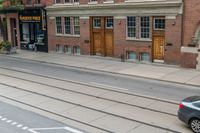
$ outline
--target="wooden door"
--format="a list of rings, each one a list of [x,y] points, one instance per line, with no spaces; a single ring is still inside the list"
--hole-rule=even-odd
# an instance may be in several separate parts
[[[111,56],[112,57],[114,53],[113,50],[114,52],[113,41],[113,35],[114,37],[113,32],[113,27],[114,29],[113,22],[113,17],[106,17],[105,20],[105,42],[106,56]]]
[[[91,50],[92,54],[97,55],[109,56],[113,56],[113,18],[111,17],[91,17],[90,21],[91,29]]]
[[[102,50],[101,46],[102,48],[101,43],[101,34],[99,32],[95,32],[94,34],[93,32],[93,39],[94,47],[94,51],[96,55],[101,55],[102,54]]]
[[[164,51],[165,37],[161,36],[154,36],[153,39],[153,56],[154,60],[164,60]]]

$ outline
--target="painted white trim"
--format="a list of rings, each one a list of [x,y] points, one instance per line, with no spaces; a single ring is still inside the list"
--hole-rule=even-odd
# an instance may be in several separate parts
[[[174,19],[172,20],[176,19],[176,16],[165,16],[165,19]]]
[[[49,19],[51,20],[55,20],[55,17],[54,16],[50,16]]]
[[[188,53],[198,53],[198,48],[196,47],[181,47],[181,52]]]
[[[105,1],[102,3],[107,4],[113,4],[115,2],[112,0],[107,0],[109,1]]]
[[[141,41],[146,42],[152,42],[152,40],[148,38],[149,39],[141,38],[133,38],[127,37],[126,40],[131,41],[139,41],[143,42]]]
[[[114,19],[127,19],[127,16],[114,16]]]
[[[154,59],[153,62],[158,63],[164,63],[164,60],[162,60]]]
[[[88,5],[95,5],[99,3],[96,1],[90,1],[89,0]]]
[[[87,16],[83,16],[79,18],[83,20],[85,19],[89,19],[91,17]]]

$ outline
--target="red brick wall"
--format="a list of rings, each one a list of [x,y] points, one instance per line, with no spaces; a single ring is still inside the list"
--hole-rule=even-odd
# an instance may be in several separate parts
[[[184,17],[183,22],[184,20],[183,33],[183,46],[187,47],[188,45],[192,43],[192,37],[194,37],[197,29],[200,25],[200,1],[198,0],[184,0]],[[197,56],[197,54],[191,53],[182,53],[181,56],[181,66],[184,67],[196,68],[197,60],[196,62]]]
[[[151,55],[151,43],[153,42],[143,41],[127,40],[126,39],[126,19],[115,19],[114,22],[114,55],[115,57],[119,57],[122,54],[126,54],[127,51],[132,51],[136,52],[137,56],[138,60],[139,58],[139,56],[140,52],[144,52],[149,53],[150,57]]]
[[[181,48],[181,30],[182,20],[182,16],[180,15],[178,16],[177,16],[176,20],[170,19],[166,19],[166,23],[165,38],[166,42],[165,46],[164,59],[167,64],[180,64],[180,60],[181,54],[180,50]]]
[[[184,46],[187,46],[190,42],[191,44],[191,38],[196,35],[195,34],[196,30],[200,24],[200,0],[184,0],[184,43],[183,41]]]
[[[90,43],[88,41],[90,40],[89,35],[89,20],[87,19],[80,19],[80,37],[72,37],[61,35],[63,36],[56,36],[55,33],[55,19],[49,19],[48,17],[48,39],[49,51],[55,51],[56,49],[56,44],[59,44],[63,46],[66,45],[71,46],[71,49],[74,46],[80,46],[81,52],[81,54],[90,54]]]
[[[182,60],[181,61],[181,66],[187,68],[196,68],[197,60],[196,62],[197,56],[197,54],[187,53],[182,53],[181,56]]]

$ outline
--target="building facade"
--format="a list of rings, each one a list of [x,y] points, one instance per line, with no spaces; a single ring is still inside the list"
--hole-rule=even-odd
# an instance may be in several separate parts
[[[184,22],[183,29],[183,45],[181,49],[181,65],[184,67],[195,68],[199,70],[200,70],[200,9],[200,1],[196,0],[184,0],[184,11],[183,22]]]
[[[61,53],[74,54],[85,54],[115,57],[123,57],[128,60],[132,61],[153,62],[164,62],[170,64],[180,64],[181,54],[182,18],[182,10],[183,4],[182,0],[147,0],[143,1],[137,0],[90,0],[55,0],[49,2],[47,8],[48,36],[49,51],[56,51]]]
[[[20,48],[23,49],[37,49],[37,51],[48,52],[47,34],[46,17],[46,13],[45,9],[44,9],[46,5],[46,1],[44,0],[24,0],[24,10],[20,11],[19,14],[19,19],[20,37]]]
[[[19,27],[18,22],[19,24],[18,17],[18,11],[22,8],[23,8],[22,4],[20,0],[15,0],[11,1],[7,0],[5,0],[1,2],[0,20],[0,41],[8,40],[12,45],[12,47],[19,47],[20,40],[19,36],[20,32],[19,31]]]

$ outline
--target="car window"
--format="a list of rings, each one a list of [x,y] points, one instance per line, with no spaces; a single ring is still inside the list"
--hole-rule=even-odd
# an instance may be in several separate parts
[[[194,106],[200,108],[200,103],[193,103]]]

